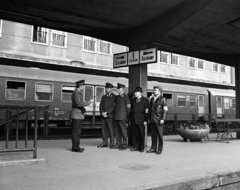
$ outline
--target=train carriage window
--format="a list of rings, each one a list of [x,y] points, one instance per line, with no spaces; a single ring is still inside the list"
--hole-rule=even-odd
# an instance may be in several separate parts
[[[195,95],[190,95],[189,99],[190,105],[190,107],[196,107],[197,103],[197,96]]]
[[[7,100],[25,100],[26,98],[26,82],[12,81],[7,81],[6,83],[6,87],[5,96]]]
[[[96,87],[96,102],[100,102],[101,101],[101,97],[105,94],[105,88],[103,87]]]
[[[63,85],[62,88],[62,101],[64,102],[71,103],[72,102],[71,98],[72,94],[75,89],[75,86]]]
[[[186,95],[179,95],[178,93],[177,97],[178,103],[178,107],[186,107]]]
[[[93,102],[93,94],[94,90],[93,86],[88,86],[86,85],[84,89],[84,100],[87,102]]]
[[[222,108],[222,98],[221,97],[217,97],[217,108]]]
[[[53,101],[53,84],[40,83],[36,83],[35,88],[35,100],[38,101],[49,101],[47,102]]]
[[[172,107],[173,106],[173,102],[172,95],[173,94],[163,93],[163,98],[164,96],[167,100],[167,105],[168,107]]]
[[[236,99],[234,98],[233,97],[231,103],[232,101],[232,108],[235,109],[236,109]]]
[[[230,99],[228,97],[224,97],[224,109],[229,109],[230,107]]]

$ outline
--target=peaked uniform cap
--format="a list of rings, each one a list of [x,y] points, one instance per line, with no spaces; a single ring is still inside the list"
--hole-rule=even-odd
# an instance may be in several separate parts
[[[158,89],[162,92],[163,90],[161,86],[154,86],[153,89],[157,88]]]
[[[85,82],[85,80],[78,80],[80,81],[76,81],[75,84],[84,84]]]
[[[142,87],[137,86],[134,91],[135,92],[143,92]]]
[[[118,90],[120,88],[125,88],[125,85],[118,83],[117,82],[117,86]]]
[[[105,87],[108,88],[113,88],[114,86],[110,83],[106,83]]]

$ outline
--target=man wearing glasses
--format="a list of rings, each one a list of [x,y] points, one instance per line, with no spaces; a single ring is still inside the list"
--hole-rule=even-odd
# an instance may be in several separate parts
[[[89,106],[91,104],[88,102],[84,102],[83,99],[83,93],[85,80],[80,80],[76,82],[75,81],[76,87],[76,88],[72,95],[71,100],[72,98],[72,108],[70,117],[72,120],[72,151],[75,152],[83,152],[84,150],[84,148],[82,148],[78,145],[80,145],[80,137],[82,129],[83,122],[84,118],[85,106]]]

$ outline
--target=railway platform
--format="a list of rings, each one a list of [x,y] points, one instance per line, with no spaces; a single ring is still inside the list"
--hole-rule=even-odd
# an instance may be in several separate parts
[[[97,190],[113,190],[144,189],[173,190],[181,190],[210,189],[214,190],[225,189],[240,189],[240,139],[231,139],[228,144],[225,139],[216,141],[216,134],[209,134],[209,140],[202,142],[184,142],[179,135],[164,136],[164,149],[161,155],[150,153],[131,152],[130,149],[123,151],[117,149],[101,148],[96,148],[101,142],[101,138],[85,139],[81,139],[81,147],[85,148],[84,153],[76,153],[71,151],[71,140],[38,140],[38,159],[46,160],[43,162],[31,162],[32,158],[32,152],[0,154],[0,162],[13,162],[12,166],[4,166],[0,167],[0,189],[9,190],[76,190],[88,190],[92,189]],[[4,146],[5,141],[0,141],[0,149]],[[148,136],[148,150],[151,144],[151,140]]]

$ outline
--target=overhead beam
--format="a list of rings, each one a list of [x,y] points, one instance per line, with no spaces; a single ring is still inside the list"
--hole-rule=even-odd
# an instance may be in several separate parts
[[[138,27],[131,31],[132,35],[131,34],[131,39],[127,39],[130,44],[135,44],[136,46],[137,42],[139,45],[144,44],[150,43],[154,41],[158,38],[159,38],[183,22],[188,19],[199,11],[201,10],[215,0],[204,0],[198,1],[190,0],[186,0],[171,9],[159,15],[148,22]]]

